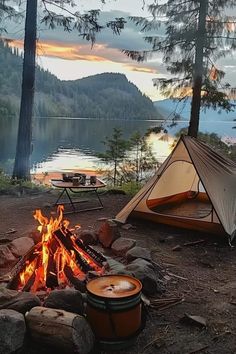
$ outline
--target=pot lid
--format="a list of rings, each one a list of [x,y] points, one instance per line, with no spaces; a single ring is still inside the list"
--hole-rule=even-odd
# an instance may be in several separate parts
[[[88,292],[94,295],[107,298],[122,298],[131,296],[137,294],[141,291],[142,287],[141,282],[137,279],[127,275],[106,275],[108,276],[103,276],[92,280],[88,282],[87,287]]]

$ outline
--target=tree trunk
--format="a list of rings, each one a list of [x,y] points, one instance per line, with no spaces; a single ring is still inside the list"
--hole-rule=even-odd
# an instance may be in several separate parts
[[[115,159],[114,166],[114,174],[113,178],[114,182],[114,186],[118,185],[117,184],[117,162]]]
[[[32,338],[40,344],[48,345],[63,351],[66,353],[72,353],[87,354],[91,352],[94,344],[94,335],[88,323],[85,318],[79,315],[58,309],[52,309],[38,306],[33,308],[27,313],[26,318],[27,327]]]
[[[197,137],[198,133],[201,103],[201,94],[204,66],[203,68],[204,50],[206,30],[206,21],[208,0],[201,0],[200,4],[198,25],[197,36],[196,40],[195,61],[194,65],[193,82],[193,87],[192,91],[193,93],[191,105],[191,114],[189,127],[188,131],[188,135],[193,137]]]
[[[34,95],[35,73],[36,40],[37,24],[37,0],[27,0],[25,29],[24,50],[23,70],[22,81],[22,86],[21,101],[19,122],[17,142],[15,161],[13,172],[13,178],[30,180],[30,157],[32,150],[32,119]]]

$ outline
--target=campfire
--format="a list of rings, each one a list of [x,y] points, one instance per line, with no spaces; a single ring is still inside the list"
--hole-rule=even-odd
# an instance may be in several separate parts
[[[50,219],[42,215],[41,210],[36,210],[34,217],[39,223],[38,229],[42,236],[41,241],[32,248],[16,265],[12,272],[12,279],[8,285],[8,288],[18,290],[35,292],[41,290],[45,290],[59,288],[64,288],[67,286],[77,285],[82,282],[86,281],[88,272],[93,271],[98,276],[104,274],[104,263],[106,260],[102,255],[91,247],[84,244],[82,240],[78,238],[73,229],[69,229],[69,221],[63,219],[63,212],[64,208],[61,204],[58,208],[58,214],[56,218],[50,217]]]

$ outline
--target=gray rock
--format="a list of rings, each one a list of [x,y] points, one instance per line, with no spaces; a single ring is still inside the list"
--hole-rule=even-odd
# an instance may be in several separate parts
[[[161,277],[157,271],[156,272],[156,267],[151,263],[143,259],[137,259],[125,267],[125,270],[132,273],[133,276],[138,279],[142,282],[143,289],[142,290],[145,295],[154,295],[158,293],[163,293],[165,290],[163,283],[160,279]]]
[[[140,267],[147,268],[147,267],[153,270],[155,270],[155,266],[150,262],[146,260],[141,258],[138,258],[136,259],[126,266],[126,269],[133,270],[135,270],[135,267]]]
[[[78,235],[78,239],[79,237],[83,242],[86,245],[92,245],[96,244],[98,240],[98,236],[96,232],[93,230],[89,230],[89,229],[87,230],[80,230],[77,235]]]
[[[120,236],[119,226],[117,224],[114,220],[110,219],[108,220],[106,220],[101,226],[98,232],[98,238],[100,242],[105,248],[109,248],[115,240],[119,238]]]
[[[12,254],[10,247],[8,244],[2,244],[4,245],[0,245],[0,267],[5,266],[13,265],[13,264],[17,262],[17,261],[16,257]]]
[[[23,314],[24,314],[32,308],[36,306],[40,306],[42,304],[41,303],[38,297],[31,293],[25,292],[19,292],[15,290],[11,290],[6,288],[1,287],[0,290],[0,309],[11,309],[19,312]]]
[[[29,237],[22,237],[12,241],[9,247],[14,256],[19,257],[25,255],[34,245],[34,241]]]
[[[44,306],[49,308],[60,309],[70,312],[76,313],[80,315],[84,313],[84,310],[83,297],[80,291],[71,289],[64,289],[62,290],[53,290],[46,299],[44,303]]]
[[[112,259],[114,258],[106,257],[107,261],[108,269],[110,274],[118,274],[116,273],[123,274],[121,273],[125,270],[125,266],[121,263],[116,260]]]
[[[121,237],[114,241],[111,247],[112,250],[115,255],[122,256],[129,250],[135,246],[136,245],[136,241],[135,240]]]
[[[137,246],[135,246],[126,253],[126,257],[128,261],[129,262],[134,260],[138,258],[141,258],[146,260],[151,261],[151,254],[149,250],[145,248]]]
[[[4,310],[0,310],[0,354],[10,354],[15,352],[23,347],[26,329],[24,317],[22,314],[17,312],[13,310],[6,309]]]

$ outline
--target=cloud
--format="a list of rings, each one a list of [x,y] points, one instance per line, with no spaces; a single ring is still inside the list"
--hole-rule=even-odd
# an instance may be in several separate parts
[[[131,13],[137,15],[146,15],[141,10],[143,0],[132,1],[122,0],[115,2],[115,10],[109,11],[113,1],[108,1],[103,7],[100,17],[100,22],[105,25],[106,22],[117,17],[124,17],[127,21],[124,29],[120,35],[114,35],[110,29],[104,28],[96,37],[96,43],[91,50],[91,43],[84,40],[75,29],[70,33],[64,31],[62,27],[57,27],[53,30],[47,28],[45,24],[38,23],[38,36],[39,40],[38,51],[38,55],[41,59],[45,57],[51,60],[50,58],[55,58],[67,60],[87,64],[91,63],[100,64],[100,68],[105,67],[119,67],[134,76],[140,77],[137,80],[144,75],[151,77],[152,75],[156,77],[164,76],[168,77],[172,76],[167,71],[162,59],[162,54],[158,53],[151,59],[146,62],[138,63],[132,60],[122,53],[121,49],[136,50],[146,50],[150,49],[150,45],[144,41],[143,37],[145,34],[141,33],[139,28],[133,22],[128,19]],[[232,55],[222,59],[217,63],[226,73],[225,80],[235,86],[236,79],[235,64],[235,59]],[[22,43],[19,39],[23,40],[23,24],[21,24],[22,32],[19,32],[15,24],[8,25],[9,36],[15,39],[15,44],[22,47]],[[86,1],[88,0],[81,0],[78,7],[83,11],[96,5],[96,0]],[[39,16],[39,22],[42,17],[42,12]],[[158,32],[161,30],[161,34],[164,34],[162,27]],[[148,3],[154,0],[144,0]],[[119,10],[119,8],[124,9],[124,11]],[[51,70],[53,73],[53,64]],[[62,70],[68,70],[68,67]],[[140,79],[140,87],[142,83]],[[124,6],[121,6],[122,2]]]
[[[149,63],[138,63],[133,61],[120,51],[119,49],[110,47],[106,44],[97,43],[92,49],[90,45],[86,43],[80,44],[60,42],[52,41],[48,40],[38,42],[37,47],[37,56],[39,57],[58,58],[73,61],[79,60],[91,62],[97,62],[118,63],[124,66],[125,70],[137,72],[150,73],[154,74],[161,73],[165,70],[161,62],[161,56],[158,61],[154,61]],[[23,48],[23,40],[11,40],[8,44],[13,47]]]
[[[37,56],[53,57],[58,58],[69,60],[74,60],[97,61],[107,61],[107,59],[100,55],[96,55],[96,53],[91,52],[91,54],[88,54],[87,47],[82,45],[76,45],[64,43],[60,42],[47,41],[43,42],[38,42],[37,47]],[[23,48],[23,40],[13,40],[9,42],[10,46],[14,47]]]
[[[156,69],[152,69],[147,67],[142,66],[144,67],[130,66],[132,65],[125,65],[127,69],[131,71],[138,72],[157,74],[157,70]]]

